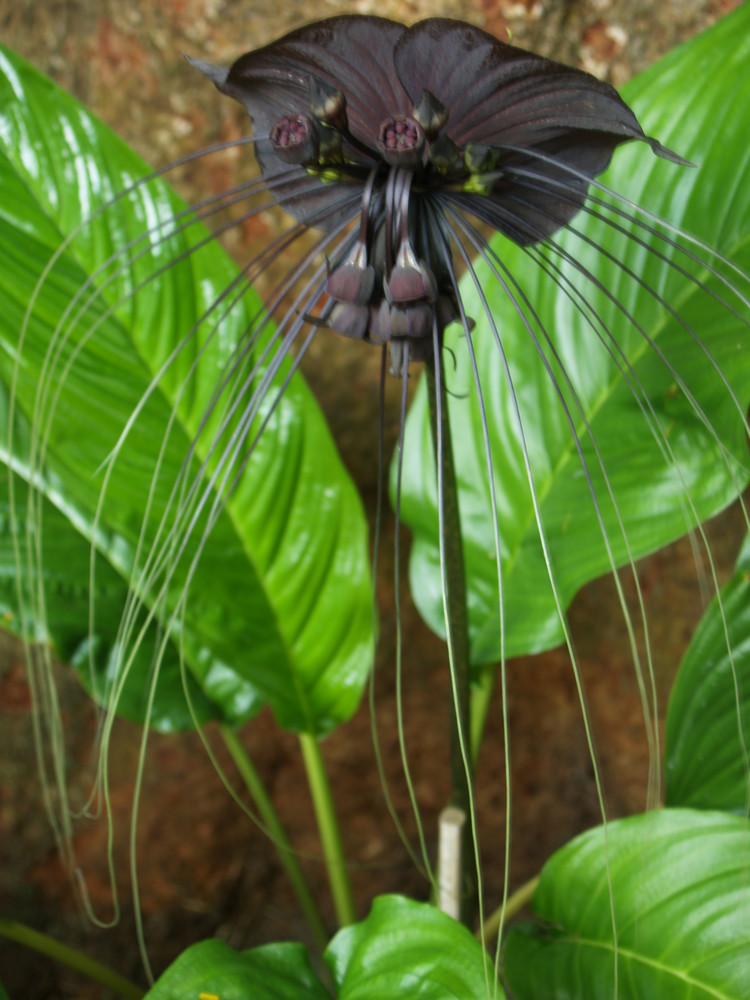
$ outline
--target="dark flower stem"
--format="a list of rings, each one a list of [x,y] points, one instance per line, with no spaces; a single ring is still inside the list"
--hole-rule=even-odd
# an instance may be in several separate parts
[[[425,361],[430,414],[436,461],[442,476],[442,528],[448,635],[451,648],[455,703],[451,712],[450,745],[451,805],[463,811],[467,820],[466,830],[470,832],[473,821],[472,790],[466,763],[469,744],[470,720],[470,671],[468,621],[464,561],[456,479],[444,378],[436,378],[435,358]],[[468,924],[472,923],[477,891],[474,858],[468,844],[464,844],[463,855],[464,891],[461,921]]]

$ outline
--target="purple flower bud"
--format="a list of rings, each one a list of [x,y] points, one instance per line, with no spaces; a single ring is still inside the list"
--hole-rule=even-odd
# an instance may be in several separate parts
[[[314,118],[339,131],[345,131],[348,127],[346,111],[347,104],[345,95],[339,89],[316,77],[310,77],[310,90],[311,100],[310,109]]]
[[[384,290],[389,303],[406,303],[423,301],[434,302],[437,297],[437,290],[434,277],[424,263],[418,260],[409,243],[405,241],[400,246],[395,265],[384,283]]]
[[[428,271],[423,268],[412,268],[394,267],[388,279],[384,284],[384,288],[388,301],[396,304],[417,302],[425,300],[430,302],[434,301],[436,294],[434,283]]]
[[[367,336],[370,324],[370,308],[365,305],[360,305],[351,303],[337,302],[334,306],[329,317],[326,321],[327,326],[336,333],[349,338],[358,339],[368,339]]]
[[[412,112],[413,118],[419,123],[428,139],[433,140],[447,123],[449,116],[449,109],[434,96],[429,90],[425,89]]]
[[[327,281],[326,290],[329,295],[339,302],[366,306],[372,298],[375,282],[376,273],[373,267],[368,265],[368,258],[367,249],[362,242],[358,242],[347,256],[330,270]]]
[[[375,280],[375,271],[373,267],[359,267],[352,263],[344,262],[332,270],[328,277],[326,289],[328,294],[339,302],[361,305],[367,305],[372,296]]]
[[[432,336],[435,313],[433,306],[425,302],[411,305],[405,308],[394,305],[390,307],[390,328],[391,336],[396,338],[421,339]]]

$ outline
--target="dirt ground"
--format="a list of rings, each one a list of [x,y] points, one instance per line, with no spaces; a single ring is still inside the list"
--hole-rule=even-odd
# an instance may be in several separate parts
[[[180,57],[182,51],[221,64],[309,19],[351,10],[409,19],[438,14],[462,17],[502,36],[507,25],[515,43],[580,66],[618,84],[737,4],[735,0],[507,0],[449,0],[344,4],[290,0],[280,12],[255,0],[166,0],[158,5],[142,0],[0,0],[0,38],[81,98],[156,166],[217,139],[241,135],[242,120]],[[157,974],[188,944],[218,934],[238,949],[283,939],[310,940],[268,840],[243,814],[224,789],[196,734],[151,737],[138,828],[138,873],[147,947]],[[86,920],[56,853],[41,801],[32,741],[29,695],[19,647],[7,639],[0,648],[0,916],[20,920],[82,950],[146,986],[135,935],[127,843],[139,731],[126,723],[119,725],[111,765],[122,915],[116,927],[100,930]],[[600,817],[572,673],[566,654],[557,651],[511,662],[509,685],[513,780],[512,887],[535,875],[552,851]],[[648,757],[638,695],[612,581],[588,586],[574,602],[571,615],[611,816],[631,813],[645,806]],[[388,816],[374,761],[367,706],[324,743],[362,917],[374,895],[394,890],[425,898],[429,888],[409,859]],[[407,604],[403,631],[408,663],[405,703],[410,761],[423,819],[430,834],[447,794],[446,720],[449,702],[444,648]],[[347,342],[332,355],[314,354],[305,368],[372,517],[376,492],[374,422],[378,360]],[[268,713],[246,726],[241,736],[271,794],[330,925],[335,926],[296,738],[278,731]],[[663,698],[701,609],[691,548],[682,542],[642,563],[641,584],[649,602]],[[393,593],[393,568],[386,554],[378,581],[382,631],[376,678],[377,716],[389,785],[410,838],[415,838],[395,732]],[[104,997],[100,988],[25,949],[0,940],[0,979],[13,1000]],[[496,906],[501,889],[505,811],[501,734],[493,725],[479,767],[478,799],[488,902]],[[97,720],[90,703],[63,667],[59,672],[72,784],[84,791]],[[103,921],[113,916],[102,821],[79,825],[76,846],[92,904]],[[718,563],[727,576],[743,533],[742,517],[733,509],[708,527]],[[221,162],[203,174],[185,169],[180,178],[182,195],[194,200],[229,183]],[[208,737],[235,785],[236,775],[216,732]],[[243,232],[233,248],[240,259],[251,252]],[[387,420],[391,447],[397,421],[394,401]]]

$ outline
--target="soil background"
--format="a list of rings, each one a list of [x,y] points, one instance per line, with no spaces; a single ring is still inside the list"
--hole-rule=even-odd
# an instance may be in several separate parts
[[[334,2],[290,0],[283,5],[215,0],[0,0],[0,39],[73,92],[157,167],[211,142],[245,134],[243,114],[186,65],[181,51],[221,65],[311,19],[346,12],[375,13],[411,22],[427,15],[458,16],[523,46],[594,72],[617,85],[737,5],[736,0],[515,0]],[[146,942],[155,974],[191,943],[216,934],[239,950],[272,940],[310,940],[271,845],[226,793],[196,734],[151,737],[138,826],[138,871]],[[106,963],[146,987],[136,943],[127,844],[139,730],[120,724],[110,766],[122,913],[117,927],[100,930],[87,920],[57,855],[41,802],[33,746],[29,695],[19,646],[7,638],[0,649],[0,916],[21,920]],[[570,663],[562,650],[510,663],[509,693],[513,780],[511,886],[516,887],[535,874],[554,849],[601,818]],[[644,809],[649,756],[636,684],[612,581],[599,581],[580,592],[570,611],[611,817]],[[367,705],[324,743],[361,917],[375,894],[399,891],[425,899],[430,888],[409,859],[387,813],[374,761]],[[448,791],[446,725],[449,703],[445,650],[407,603],[404,609],[404,646],[407,652],[405,707],[409,756],[422,815],[430,839]],[[305,369],[373,519],[375,506],[378,351],[323,337]],[[332,930],[335,924],[297,741],[265,714],[245,727],[241,737],[269,788]],[[648,601],[663,707],[670,681],[703,607],[690,546],[684,541],[639,564],[641,584]],[[414,836],[395,729],[392,539],[385,539],[378,583],[382,628],[376,676],[377,716],[389,785],[408,834]],[[0,980],[13,1000],[106,997],[99,987],[19,946],[0,939]],[[492,726],[479,765],[478,796],[488,907],[497,906],[501,893],[505,807],[501,733]],[[98,719],[70,672],[59,668],[72,785],[82,793],[90,769]],[[75,845],[92,903],[102,920],[113,916],[105,858],[105,824],[91,821],[79,826]],[[183,196],[194,201],[235,183],[242,165],[230,156],[184,168],[176,179]],[[711,522],[708,533],[724,579],[730,572],[745,527],[736,508]],[[268,233],[251,226],[236,231],[229,247],[241,262]],[[395,393],[387,414],[388,450],[392,450],[398,420]],[[208,736],[234,784],[238,779],[215,731]]]

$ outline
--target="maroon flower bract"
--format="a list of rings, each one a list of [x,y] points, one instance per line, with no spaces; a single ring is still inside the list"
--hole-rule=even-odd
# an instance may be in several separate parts
[[[273,43],[239,58],[229,70],[193,61],[225,93],[239,100],[251,115],[256,135],[256,156],[275,199],[301,222],[329,232],[360,218],[360,230],[333,265],[332,280],[340,266],[348,270],[347,282],[328,280],[329,303],[322,321],[342,334],[390,345],[393,371],[400,372],[409,360],[430,357],[448,322],[460,319],[451,255],[455,234],[445,215],[445,205],[483,221],[522,246],[541,242],[570,221],[583,205],[590,180],[606,168],[617,145],[633,139],[646,141],[659,156],[685,162],[643,133],[634,115],[612,87],[585,73],[517,49],[468,24],[446,19],[428,19],[410,27],[373,16],[339,16],[299,29]],[[394,284],[419,288],[420,294],[393,294]],[[351,268],[362,269],[362,281],[352,281]],[[350,298],[340,296],[344,286],[356,289]],[[290,121],[296,130],[290,147]]]

